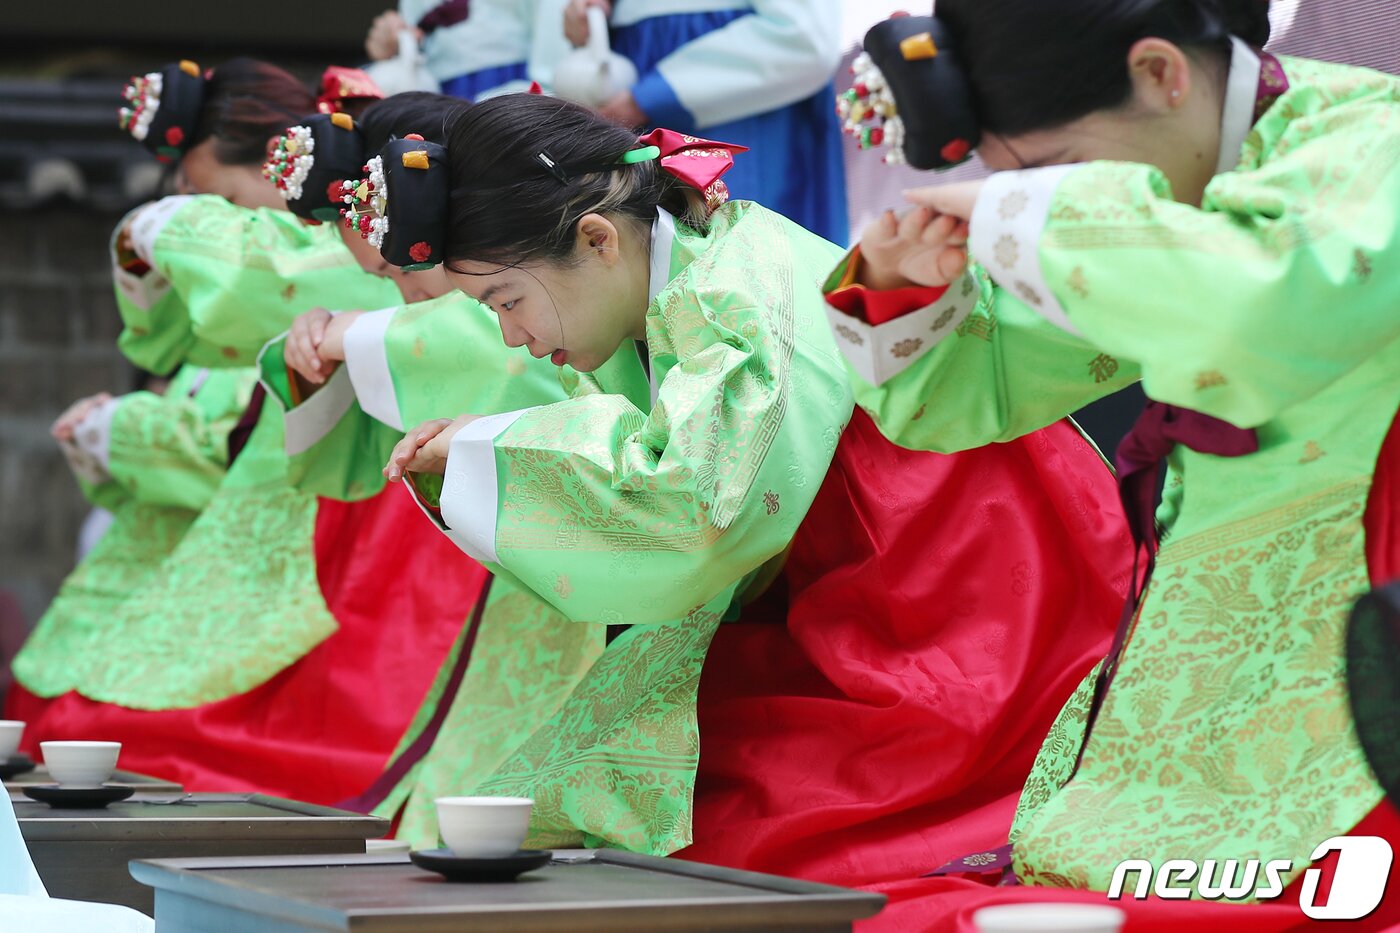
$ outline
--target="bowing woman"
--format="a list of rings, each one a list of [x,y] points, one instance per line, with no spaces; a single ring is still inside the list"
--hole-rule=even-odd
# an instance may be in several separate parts
[[[311,310],[299,316],[285,340],[272,341],[262,354],[263,383],[285,408],[286,437],[293,484],[342,501],[376,494],[384,487],[383,462],[408,425],[466,409],[491,414],[564,400],[557,367],[519,347],[503,346],[493,312],[453,287],[432,248],[446,207],[448,167],[440,156],[440,137],[463,101],[437,94],[409,92],[378,101],[353,122],[340,115],[312,115],[277,141],[269,170],[291,211],[303,219],[332,221],[365,271],[393,280],[405,303],[373,312]],[[434,798],[468,792],[551,716],[604,648],[604,629],[573,623],[508,577],[490,578],[473,602],[451,585],[420,592],[414,611],[423,615],[429,605],[458,613],[460,632],[393,758],[373,785],[348,805],[397,818],[396,837],[418,848],[434,848],[439,838]],[[449,548],[455,564],[427,564],[421,572],[441,574],[461,563],[483,571],[432,528],[401,489],[393,489],[416,519],[388,549]],[[420,154],[407,169],[403,153]],[[401,637],[388,624],[386,637]]]
[[[47,615],[19,656],[6,712],[29,722],[28,742],[90,735],[122,741],[124,766],[179,781],[192,790],[253,790],[327,804],[360,792],[377,777],[454,642],[486,574],[448,544],[406,532],[423,521],[404,495],[384,495],[351,504],[326,500],[290,488],[280,410],[256,402],[245,411],[232,440],[209,440],[221,468],[178,537],[104,606]],[[158,372],[196,361],[242,374],[245,398],[257,349],[309,307],[387,307],[399,297],[393,286],[361,271],[332,228],[304,226],[261,174],[270,141],[317,102],[295,78],[266,63],[238,59],[208,73],[185,61],[133,81],[123,127],[178,170],[197,195],[166,198],[133,211],[113,241],[113,273],[125,326],[119,346],[132,361]],[[109,456],[135,447],[173,467],[174,455],[139,435],[109,444]],[[148,497],[154,483],[176,492],[172,477],[148,468],[131,480]],[[144,409],[125,405],[112,412],[114,427],[140,427],[126,420]]]
[[[616,637],[557,715],[476,791],[534,796],[534,842],[603,844],[728,864],[860,885],[911,874],[933,857],[1001,835],[1054,706],[1103,653],[1127,578],[1125,535],[1106,465],[1068,421],[1023,438],[953,456],[905,452],[884,440],[853,402],[815,283],[838,249],[757,203],[724,200],[723,170],[740,147],[660,131],[638,138],[587,110],[552,99],[517,94],[484,102],[458,117],[447,138],[452,191],[441,250],[452,283],[496,311],[505,342],[576,370],[568,400],[491,417],[433,421],[407,434],[385,469],[391,481],[410,476],[449,536],[471,554],[506,571],[574,621],[612,626]]]
[[[971,283],[978,298],[960,327],[946,330],[896,373],[876,373],[864,348],[839,339],[858,372],[856,397],[890,439],[913,449],[951,450],[1018,437],[1136,378],[1152,402],[1118,453],[1123,495],[1149,581],[1126,612],[1107,665],[1066,708],[1030,780],[1012,838],[1014,872],[1027,885],[1107,890],[1121,859],[1291,860],[1296,882],[1319,842],[1346,833],[1400,838],[1400,821],[1370,772],[1355,737],[1342,670],[1344,621],[1352,599],[1399,571],[1400,330],[1395,282],[1400,269],[1400,80],[1380,72],[1261,53],[1269,29],[1265,3],[1193,0],[1039,3],[1016,0],[940,0],[936,19],[888,21],[867,37],[866,88],[886,99],[848,101],[854,118],[881,108],[898,113],[909,161],[929,168],[957,161],[973,146],[996,173],[987,181],[911,191],[919,210],[874,224],[832,288],[838,323],[864,328],[875,306],[896,327],[930,316],[929,301]],[[1153,516],[1156,475],[1166,458],[1165,497]],[[1400,920],[1400,896],[1375,916]],[[918,44],[939,54],[906,54]]]

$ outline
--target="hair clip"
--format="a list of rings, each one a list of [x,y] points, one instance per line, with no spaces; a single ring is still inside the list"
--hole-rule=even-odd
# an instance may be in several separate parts
[[[635,164],[653,160],[659,158],[661,154],[659,147],[652,145],[627,151],[618,160],[618,164]]]
[[[569,179],[568,175],[555,159],[546,152],[542,150],[535,155],[535,161],[559,182],[562,184],[567,184]]]

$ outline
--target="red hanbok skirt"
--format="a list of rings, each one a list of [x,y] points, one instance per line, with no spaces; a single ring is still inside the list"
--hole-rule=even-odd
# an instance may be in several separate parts
[[[375,780],[412,718],[481,592],[488,573],[430,525],[404,490],[390,487],[368,500],[350,503],[321,499],[317,514],[314,545],[320,588],[339,629],[313,650],[263,685],[238,696],[188,709],[145,711],[92,701],[73,691],[47,701],[13,685],[6,704],[6,716],[27,721],[23,747],[37,758],[38,742],[51,739],[103,739],[123,742],[118,767],[179,782],[192,791],[254,791],[326,805],[359,794]]]
[[[965,876],[919,877],[956,857],[1004,845],[1017,798],[1041,739],[1074,686],[1104,652],[1123,605],[1130,550],[1113,482],[1062,422],[1017,442],[945,457],[884,449],[872,425],[858,412],[788,563],[787,592],[772,591],[760,606],[788,623],[723,625],[710,650],[701,683],[701,753],[695,810],[695,844],[678,856],[864,888],[890,898],[881,914],[856,926],[863,933],[976,933],[971,915],[981,907],[1028,902],[1110,903],[1101,892],[995,885]],[[1128,899],[1110,902],[1128,913],[1125,933],[1177,933],[1182,930],[1276,933],[1317,928],[1298,908],[1299,882],[1268,905]],[[1393,428],[1382,450],[1365,519],[1368,567],[1375,586],[1400,578],[1400,430]],[[1364,933],[1400,926],[1400,867],[1394,867],[1380,908],[1345,928]],[[1349,834],[1382,836],[1400,851],[1400,811],[1384,801]],[[1317,903],[1325,903],[1332,879],[1325,859]]]
[[[1112,473],[1098,453],[1067,420],[1014,441],[951,455],[904,450],[884,438],[866,414],[857,409],[778,580],[736,623],[721,625],[707,655],[699,693],[700,754],[692,845],[677,856],[854,887],[914,878],[962,855],[1004,844],[1022,787],[1038,751],[1062,705],[1107,650],[1124,603],[1131,571],[1131,544]]]

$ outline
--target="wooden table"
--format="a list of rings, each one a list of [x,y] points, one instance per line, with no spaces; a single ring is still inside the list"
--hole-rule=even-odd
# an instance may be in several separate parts
[[[772,876],[611,850],[556,855],[556,861],[509,883],[452,883],[410,864],[406,855],[308,856],[185,859],[132,862],[131,875],[155,889],[156,933],[300,933],[334,931],[361,933],[462,933],[469,931],[524,933],[600,930],[616,933],[686,931],[713,933],[755,933],[759,931],[848,932],[853,921],[873,916],[884,906],[884,896]]]
[[[139,792],[147,792],[164,794],[184,791],[182,785],[162,779],[138,773],[118,770],[114,772],[109,781],[113,783],[133,785]],[[4,787],[12,792],[11,796],[17,799],[21,789],[25,786],[56,783],[44,764],[37,764],[33,770],[24,772],[4,781]]]
[[[23,797],[13,800],[19,826],[39,875],[52,897],[119,903],[151,914],[154,907],[153,891],[131,878],[127,864],[134,859],[230,855],[247,856],[365,852],[365,840],[385,835],[391,826],[384,819],[256,794],[159,794],[139,792],[131,798],[97,810],[55,808]]]

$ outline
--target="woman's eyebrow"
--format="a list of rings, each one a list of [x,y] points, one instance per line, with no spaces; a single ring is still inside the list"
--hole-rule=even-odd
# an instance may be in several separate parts
[[[481,295],[478,299],[481,303],[488,303],[492,297],[501,291],[509,287],[509,283],[505,282],[499,282],[488,287]]]

